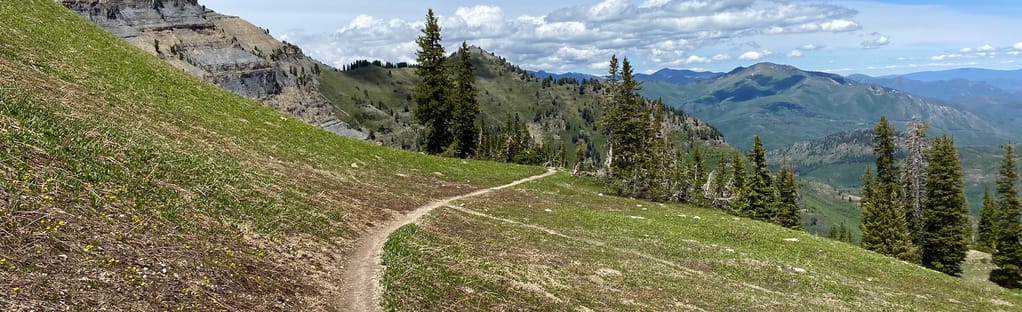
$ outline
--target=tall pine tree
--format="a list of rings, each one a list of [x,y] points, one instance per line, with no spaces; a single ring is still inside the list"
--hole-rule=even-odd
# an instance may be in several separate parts
[[[992,254],[995,249],[997,236],[996,235],[996,224],[998,210],[995,202],[988,189],[984,189],[983,203],[977,228],[975,249]]]
[[[641,170],[647,155],[650,117],[644,101],[636,92],[639,88],[639,82],[634,79],[632,67],[628,59],[624,58],[621,62],[620,71],[615,75],[617,82],[612,81],[611,104],[607,106],[609,110],[602,123],[609,135],[608,144],[608,176],[613,190],[620,195],[635,196],[641,196],[643,184],[635,183],[643,174]],[[612,57],[610,71],[614,71],[617,64],[616,57]]]
[[[776,222],[782,226],[794,229],[802,229],[799,205],[798,204],[799,197],[798,192],[798,182],[793,168],[790,163],[784,162],[778,175],[778,181],[777,186],[779,197]]]
[[[898,181],[898,169],[895,154],[894,128],[890,125],[885,117],[881,117],[880,121],[874,129],[873,147],[876,158],[877,177],[868,179],[864,178],[864,186],[862,202],[862,222],[861,227],[863,235],[861,244],[863,248],[911,262],[917,263],[919,259],[918,249],[912,243],[912,235],[905,219],[907,214],[904,205],[903,189]]]
[[[446,56],[441,41],[441,29],[436,18],[430,8],[427,15],[425,27],[421,30],[423,34],[415,40],[418,45],[416,74],[423,80],[413,88],[413,98],[417,104],[414,113],[417,120],[425,126],[426,153],[439,154],[452,143],[453,139],[450,129],[450,119],[452,108],[449,102],[451,83],[445,69]]]
[[[454,79],[455,87],[451,99],[452,104],[451,129],[453,138],[452,147],[453,156],[464,158],[474,155],[477,147],[477,134],[476,120],[480,110],[476,97],[478,92],[474,86],[475,77],[469,49],[464,41],[457,53],[458,57],[455,63],[454,72]]]
[[[1019,180],[1014,149],[1011,144],[1005,144],[1004,149],[1004,156],[1002,160],[999,177],[996,182],[997,204],[998,212],[997,217],[996,248],[993,254],[993,263],[998,267],[990,272],[990,280],[1003,287],[1012,288],[1022,288],[1022,245],[1019,240],[1022,236],[1022,224],[1019,219],[1022,215],[1022,200],[1020,200],[1016,184]]]
[[[774,186],[772,173],[769,171],[765,153],[765,149],[759,137],[755,136],[753,150],[751,155],[753,168],[751,179],[745,183],[744,189],[734,201],[732,209],[744,215],[758,220],[767,221],[773,221],[776,217],[777,192]]]
[[[969,245],[969,238],[971,234],[971,227],[964,189],[963,169],[952,139],[945,135],[936,139],[928,158],[928,167],[926,175],[926,193],[923,203],[922,224],[923,236],[921,248],[921,258],[923,266],[951,275],[957,276],[962,272],[961,265],[965,260]]]

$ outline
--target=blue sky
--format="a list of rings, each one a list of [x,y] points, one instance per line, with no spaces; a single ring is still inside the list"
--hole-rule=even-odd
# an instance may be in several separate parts
[[[383,0],[367,1],[301,0],[286,1],[238,0],[203,0],[199,2],[222,13],[240,16],[261,27],[268,28],[275,37],[300,45],[307,54],[336,67],[359,59],[380,59],[393,62],[414,60],[416,37],[429,7],[439,16],[449,51],[462,41],[494,52],[527,69],[561,72],[569,71],[601,74],[611,54],[629,57],[638,72],[651,72],[661,68],[725,71],[759,62],[787,63],[805,69],[845,74],[860,73],[882,75],[965,67],[1004,69],[1022,69],[1022,2],[1003,0],[979,1],[930,1],[908,0],[865,1],[672,0],[467,1],[457,0],[436,2]]]

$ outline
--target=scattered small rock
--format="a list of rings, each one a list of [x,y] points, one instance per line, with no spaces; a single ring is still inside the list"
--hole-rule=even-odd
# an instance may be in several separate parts
[[[701,220],[701,217],[699,216],[693,216],[692,218],[696,220]]]
[[[434,175],[440,176],[444,176],[444,174],[440,172],[433,172]]]
[[[599,193],[596,195],[600,196],[604,196],[604,194],[603,193]]]
[[[1011,303],[1000,299],[991,299],[991,301],[994,305],[1007,306],[1015,306]]]
[[[352,163],[351,166],[351,168],[355,169],[359,168],[359,167],[357,163]]]
[[[803,268],[795,267],[790,267],[790,269],[792,272],[799,273],[805,273],[808,271],[804,269]]]
[[[550,209],[544,209],[545,212],[554,212]]]
[[[799,239],[797,238],[785,238],[784,241],[795,242],[799,241]]]
[[[629,218],[636,219],[645,219],[644,217],[638,216],[628,216]]]
[[[604,277],[609,276],[621,276],[622,274],[620,271],[612,269],[606,268],[600,268],[595,272],[599,275]]]

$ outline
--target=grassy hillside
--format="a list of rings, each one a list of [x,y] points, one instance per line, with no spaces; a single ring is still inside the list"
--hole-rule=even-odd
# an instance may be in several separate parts
[[[469,200],[436,211],[418,225],[406,226],[392,236],[386,247],[386,308],[396,310],[493,310],[654,311],[679,310],[832,311],[1010,311],[1022,304],[1022,296],[983,281],[955,278],[838,242],[764,223],[736,218],[718,211],[681,205],[667,205],[599,195],[599,187],[563,174]]]
[[[540,168],[438,158],[386,149],[333,135],[201,81],[167,65],[49,0],[0,2],[0,94],[0,299],[0,310],[58,310],[88,307],[112,307],[125,310],[293,310],[297,307],[332,309],[341,258],[353,239],[393,213],[410,209],[430,200],[499,184],[544,171]]]

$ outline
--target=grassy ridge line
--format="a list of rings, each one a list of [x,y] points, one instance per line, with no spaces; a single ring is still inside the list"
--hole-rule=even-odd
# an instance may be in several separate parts
[[[346,245],[368,227],[390,216],[388,210],[408,210],[431,200],[499,184],[543,171],[539,168],[438,158],[386,149],[329,134],[199,80],[170,67],[53,2],[44,0],[0,2],[0,140],[3,150],[0,160],[0,229],[4,233],[0,247],[0,306],[12,309],[60,309],[73,306],[113,307],[142,310],[227,308],[232,309],[286,309],[310,304],[327,296]]]
[[[1022,296],[981,281],[955,278],[845,244],[768,224],[737,218],[718,211],[682,205],[666,205],[598,195],[599,187],[563,174],[508,190],[463,201],[459,206],[487,216],[450,209],[438,210],[417,226],[404,228],[390,238],[384,260],[388,267],[385,277],[387,308],[395,310],[503,310],[512,309],[547,310],[632,310],[651,311],[674,310],[846,311],[960,311],[965,310],[1008,311],[1022,305]],[[630,250],[657,258],[651,259],[632,253],[621,253],[617,249]],[[579,240],[599,243],[579,244]],[[664,261],[682,266],[677,269]]]

